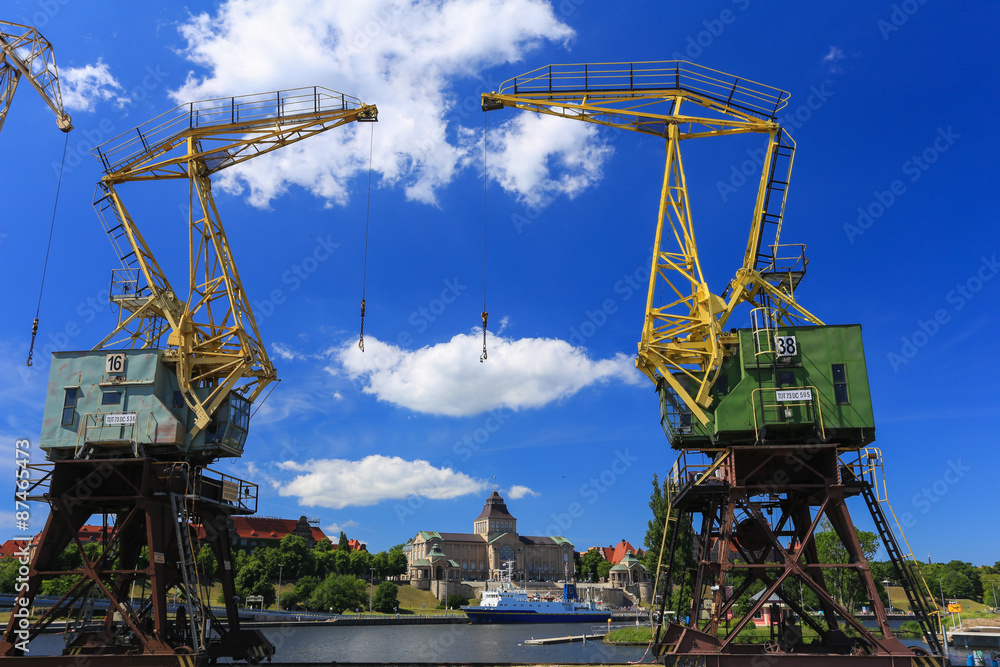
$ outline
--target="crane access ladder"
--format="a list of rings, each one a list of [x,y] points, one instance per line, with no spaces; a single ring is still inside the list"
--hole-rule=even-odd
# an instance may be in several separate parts
[[[882,507],[883,503],[892,511],[885,491],[884,474],[880,474],[883,465],[881,452],[876,448],[860,449],[858,460],[843,467],[844,483],[858,488],[867,505],[882,543],[885,548],[890,561],[894,566],[912,612],[921,629],[923,637],[933,655],[944,656],[944,650],[937,630],[940,626],[931,617],[940,612],[932,611],[935,605],[911,552],[904,555]]]

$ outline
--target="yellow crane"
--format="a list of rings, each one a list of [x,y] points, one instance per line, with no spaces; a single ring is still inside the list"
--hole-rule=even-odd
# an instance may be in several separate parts
[[[657,385],[664,429],[673,448],[683,450],[664,481],[665,521],[653,594],[661,594],[661,619],[675,582],[682,586],[675,621],[655,630],[653,653],[665,664],[745,665],[753,655],[801,652],[800,662],[842,664],[848,653],[884,665],[921,660],[930,665],[947,664],[938,638],[931,594],[911,553],[905,555],[881,505],[889,506],[881,476],[881,452],[873,447],[875,427],[860,325],[826,325],[796,301],[795,291],[806,271],[805,245],[781,243],[782,223],[795,146],[777,120],[790,95],[772,87],[682,61],[549,65],[510,79],[482,99],[484,111],[509,107],[653,135],[666,141],[666,157],[644,321],[635,365]],[[684,141],[757,134],[767,142],[742,262],[721,292],[711,290],[700,261],[681,148]],[[894,634],[846,504],[847,498],[862,495],[933,657],[903,644]],[[863,586],[878,629],[867,628],[831,594],[823,572],[847,567]],[[739,634],[776,599],[794,613],[771,616],[772,639],[765,645],[743,643]],[[814,534],[825,517],[848,555],[845,563],[821,563]],[[822,619],[806,612],[799,597],[787,593],[794,580],[817,596]],[[683,528],[701,525],[696,555],[678,540]],[[739,307],[749,310],[750,328],[726,329],[729,321]],[[806,646],[801,629],[809,625],[819,638]],[[755,582],[764,588],[754,599],[748,593]],[[842,621],[858,639],[849,638],[839,626]],[[740,600],[750,601],[744,612],[736,611]]]
[[[3,125],[15,91],[21,78],[24,77],[39,94],[56,115],[58,127],[65,132],[72,130],[71,117],[64,111],[52,45],[33,27],[10,22],[0,21],[0,130]]]
[[[666,140],[666,160],[658,214],[644,326],[635,365],[657,385],[664,381],[703,425],[710,420],[711,390],[722,363],[737,341],[724,330],[728,319],[741,303],[765,307],[773,325],[796,319],[819,324],[819,320],[796,301],[793,290],[806,272],[805,246],[780,244],[783,211],[795,144],[775,120],[790,96],[775,88],[682,61],[657,62],[547,65],[503,82],[497,91],[482,95],[483,111],[509,107],[653,135]],[[743,262],[722,293],[713,292],[704,276],[698,254],[681,149],[682,141],[746,134],[761,134],[768,142]]]
[[[12,613],[0,641],[0,656],[23,656],[29,643],[55,619],[68,618],[63,655],[147,665],[200,664],[241,659],[253,664],[273,658],[275,647],[259,630],[241,627],[234,576],[231,518],[257,512],[257,485],[207,467],[213,460],[242,454],[252,403],[277,376],[263,343],[211,190],[211,176],[219,171],[351,122],[377,121],[377,107],[321,86],[196,102],[179,106],[94,149],[105,170],[94,202],[123,266],[113,271],[111,300],[118,311],[118,324],[93,350],[53,352],[40,444],[51,463],[31,465],[40,474],[18,487],[24,501],[47,502],[50,514],[32,552],[26,585],[19,588],[18,609],[30,608],[45,579],[64,577],[69,591],[33,621]],[[189,199],[187,284],[178,290],[170,281],[122,199],[123,184],[186,179]],[[87,554],[77,534],[95,515],[104,529],[98,554]],[[215,616],[205,574],[221,582],[225,619]],[[75,545],[84,566],[67,568],[60,556],[68,545]],[[212,550],[216,571],[205,573],[198,557],[205,545]],[[179,588],[185,602],[171,614],[167,592]],[[105,604],[110,611],[100,621],[90,615]]]
[[[316,87],[202,101],[179,106],[92,150],[106,171],[98,186],[95,205],[123,264],[113,272],[111,301],[118,306],[118,324],[94,349],[165,348],[164,361],[175,366],[179,389],[194,418],[188,441],[208,427],[214,413],[233,391],[251,404],[277,376],[266,351],[240,277],[210,188],[212,174],[350,122],[377,121],[377,108],[354,97],[320,87]],[[189,182],[189,268],[185,292],[173,288],[118,192],[124,183],[184,179]]]

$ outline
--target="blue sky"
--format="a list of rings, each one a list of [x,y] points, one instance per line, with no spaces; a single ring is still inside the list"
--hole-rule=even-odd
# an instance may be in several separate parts
[[[350,125],[217,176],[214,194],[281,382],[255,417],[244,457],[218,467],[262,484],[261,514],[315,518],[383,550],[424,530],[467,531],[494,486],[504,494],[523,534],[564,534],[579,548],[644,539],[652,474],[666,472],[675,458],[660,428],[654,388],[633,366],[664,158],[661,140],[507,110],[490,113],[485,257],[490,356],[480,365],[484,263],[484,197],[479,96],[505,79],[549,63],[687,60],[792,92],[782,120],[798,144],[782,240],[808,243],[811,264],[798,299],[825,322],[863,324],[880,447],[885,455],[890,498],[918,558],[1000,561],[1000,541],[992,515],[998,480],[996,366],[988,342],[1000,293],[994,139],[975,128],[998,102],[994,3],[895,2],[773,3],[745,0],[692,3],[634,2],[627,11],[593,0],[479,2],[257,3],[106,3],[99,13],[82,1],[14,2],[5,4],[5,20],[36,25],[53,44],[73,119],[33,369],[24,368],[64,139],[49,109],[22,83],[0,135],[5,216],[0,224],[0,276],[4,314],[0,331],[0,440],[37,439],[51,349],[88,349],[114,325],[103,296],[116,260],[90,204],[100,168],[89,149],[184,101],[314,85],[340,90],[378,105],[368,253],[366,352],[357,353],[371,125]],[[742,259],[755,187],[741,182],[740,170],[762,143],[734,138],[684,146],[693,215],[707,280],[720,292]],[[174,184],[150,183],[122,187],[121,194],[169,273],[185,256],[185,191]],[[862,504],[851,505],[856,524],[871,527]],[[13,536],[12,512],[4,511],[4,532]],[[41,530],[43,511],[35,509],[32,529]]]

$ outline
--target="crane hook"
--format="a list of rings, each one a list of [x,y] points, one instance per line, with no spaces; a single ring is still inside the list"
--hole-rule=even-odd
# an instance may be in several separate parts
[[[484,362],[487,358],[487,326],[488,312],[485,311],[481,313],[483,328],[483,349],[482,353],[480,357],[480,363]]]
[[[31,339],[26,365],[30,368],[33,364],[32,358],[33,356],[33,349],[38,329],[39,321],[37,317],[33,320]]]
[[[361,301],[361,323],[360,336],[358,344],[359,349],[363,354],[364,350],[364,329],[365,305],[365,300],[364,297]]]

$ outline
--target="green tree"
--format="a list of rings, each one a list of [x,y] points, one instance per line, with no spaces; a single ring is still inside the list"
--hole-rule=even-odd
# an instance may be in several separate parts
[[[598,568],[599,564],[605,560],[602,553],[597,548],[593,548],[584,553],[581,558],[580,577],[581,582],[595,582],[599,580]]]
[[[824,574],[828,585],[840,603],[852,612],[858,603],[867,602],[867,595],[856,572],[846,568],[829,568]],[[831,525],[825,518],[821,524],[822,531],[816,533],[814,538],[819,562],[827,564],[845,564],[850,561],[848,551]],[[878,536],[869,531],[860,531],[855,528],[864,559],[870,562],[879,548]]]
[[[79,549],[75,546],[77,545],[70,543],[56,559],[55,567],[59,570],[68,571],[82,568],[82,558]]]
[[[459,609],[460,607],[468,604],[468,599],[459,594],[450,594],[446,599],[443,604],[439,605],[439,608],[452,609]]]
[[[274,604],[276,600],[276,586],[268,578],[262,577],[252,584],[251,588],[247,591],[247,595],[260,595],[263,599],[263,607],[266,608]]]
[[[382,613],[393,613],[398,606],[398,601],[397,596],[398,588],[397,584],[387,581],[383,581],[378,587],[375,592],[373,600],[373,610]]]
[[[68,592],[79,579],[79,576],[73,575],[66,575],[43,581],[39,589],[39,594],[45,596],[61,596]]]
[[[352,575],[340,574],[332,574],[315,587],[310,597],[307,605],[310,610],[319,611],[331,611],[338,614],[347,609],[362,608],[368,600],[368,589],[367,584]]]
[[[359,549],[351,552],[349,557],[350,565],[350,572],[356,576],[368,580],[371,575],[372,556],[368,551]]]
[[[307,541],[299,535],[288,534],[281,540],[277,549],[278,561],[282,567],[281,574],[289,579],[295,579],[312,574],[315,568],[315,556],[309,548]]]
[[[406,573],[408,568],[407,558],[403,550],[404,545],[400,544],[391,548],[388,553],[388,567],[385,576],[390,577],[397,577]]]
[[[334,553],[332,574],[351,574],[351,569],[350,552],[338,549]]]
[[[243,605],[250,596],[262,595],[264,599],[264,607],[269,606],[275,602],[275,588],[267,574],[266,566],[255,555],[236,573],[235,580],[236,593],[240,599],[240,604]]]
[[[269,579],[277,579],[279,575],[279,566],[281,563],[280,552],[276,546],[267,546],[265,547],[258,547],[254,549],[251,555],[251,559],[255,559],[263,565],[265,574]]]
[[[648,572],[655,573],[659,559],[660,548],[663,543],[663,529],[666,521],[668,504],[659,483],[658,476],[654,473],[652,483],[653,489],[648,503],[653,516],[647,523],[647,529],[644,541],[646,552],[644,558],[644,565]]]
[[[350,549],[349,541],[344,531],[341,531],[338,543],[338,550],[343,551],[349,551]]]
[[[322,579],[329,575],[336,572],[336,553],[338,552],[333,550],[321,551],[314,550],[313,554],[314,558],[314,574]]]
[[[1000,572],[988,572],[981,575],[980,579],[982,583],[984,594],[983,602],[991,607],[1000,608]],[[993,569],[988,566],[983,569]]]
[[[333,545],[330,539],[325,537],[317,542],[313,549],[316,551],[325,552],[333,550]]]
[[[5,594],[11,594],[15,593],[16,580],[18,576],[18,572],[21,564],[17,558],[5,558],[0,561],[0,593]]]
[[[603,580],[607,580],[612,564],[611,562],[603,559],[597,564],[597,574],[598,578]]]
[[[312,593],[320,582],[319,579],[313,576],[306,576],[301,578],[297,581],[294,590],[281,595],[280,602],[282,609],[293,609],[308,600]]]
[[[668,549],[673,539],[673,531],[678,531],[673,558],[674,566],[667,608],[680,609],[686,608],[690,599],[690,587],[684,588],[687,577],[686,567],[691,557],[694,531],[690,520],[679,522],[679,516],[675,509],[669,523],[669,531],[664,538],[664,527],[667,523],[668,500],[666,494],[666,480],[661,488],[656,474],[653,475],[649,507],[653,516],[647,523],[647,530],[644,540],[645,552],[643,563],[649,573],[655,578],[659,570],[660,577],[658,595],[662,595],[666,571],[670,561],[670,554],[664,554],[661,565],[660,560],[661,545]],[[682,595],[685,599],[684,605],[680,604]]]
[[[372,555],[371,560],[371,566],[375,572],[375,577],[381,580],[387,577],[388,563],[388,553],[383,551]]]
[[[218,564],[212,549],[207,543],[201,546],[196,558],[198,570],[209,580],[216,579]]]

